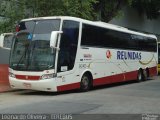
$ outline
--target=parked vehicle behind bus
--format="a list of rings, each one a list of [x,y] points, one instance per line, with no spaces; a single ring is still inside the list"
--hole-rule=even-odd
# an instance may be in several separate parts
[[[156,36],[132,31],[126,28],[101,22],[95,22],[82,19],[74,17],[44,17],[40,18],[23,19],[19,24],[18,31],[12,45],[9,68],[10,75],[9,76],[10,84],[12,88],[26,89],[30,89],[44,91],[61,91],[75,89],[80,89],[83,91],[88,91],[91,87],[101,85],[127,81],[134,80],[140,81],[147,80],[149,77],[157,75],[157,40]]]
[[[0,83],[5,82],[9,83],[8,74],[8,70],[9,58],[10,50],[12,42],[13,37],[13,33],[4,33],[0,35]]]
[[[158,42],[158,73],[160,73],[160,42]]]

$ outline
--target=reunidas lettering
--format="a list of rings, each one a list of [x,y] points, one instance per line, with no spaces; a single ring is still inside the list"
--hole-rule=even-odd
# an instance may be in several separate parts
[[[141,52],[137,52],[123,51],[117,51],[117,60],[141,60]]]

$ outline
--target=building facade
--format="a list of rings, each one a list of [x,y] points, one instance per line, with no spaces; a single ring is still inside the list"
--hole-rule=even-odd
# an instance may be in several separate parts
[[[157,19],[150,20],[148,19],[147,18],[145,15],[139,15],[139,13],[134,9],[130,7],[126,7],[123,9],[123,13],[124,13],[121,17],[117,18],[117,17],[111,20],[110,23],[114,24],[128,28],[140,31],[149,33],[154,34],[157,36],[159,42],[160,40],[160,17]]]

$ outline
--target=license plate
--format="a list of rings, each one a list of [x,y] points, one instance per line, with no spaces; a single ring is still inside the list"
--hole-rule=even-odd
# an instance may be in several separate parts
[[[31,87],[31,84],[29,83],[23,83],[23,86],[28,89],[32,88]]]

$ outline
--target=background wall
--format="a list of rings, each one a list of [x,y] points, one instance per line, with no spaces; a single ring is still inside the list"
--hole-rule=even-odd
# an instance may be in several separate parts
[[[158,19],[154,20],[148,20],[145,15],[139,15],[137,11],[132,8],[128,7],[125,7],[123,10],[124,14],[120,17],[119,18],[117,17],[110,21],[109,23],[115,24],[118,25],[129,28],[134,29],[140,31],[151,33],[156,35],[157,36],[159,41],[160,41],[160,16]]]

